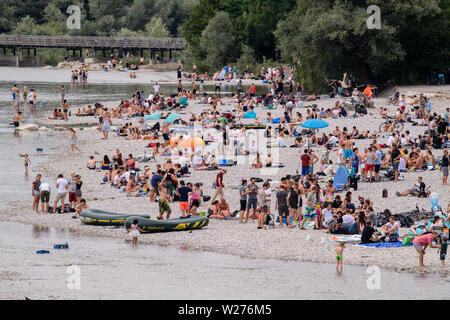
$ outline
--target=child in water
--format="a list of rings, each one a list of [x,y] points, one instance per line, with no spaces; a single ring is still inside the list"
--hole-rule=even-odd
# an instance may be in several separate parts
[[[136,219],[134,219],[132,226],[131,224],[131,229],[130,234],[132,238],[132,243],[133,245],[137,245],[137,241],[139,233],[138,228],[138,220]]]
[[[340,272],[342,272],[343,266],[343,258],[342,256],[344,248],[346,247],[344,242],[342,241],[340,241],[338,245],[336,247],[336,271],[339,272],[339,266],[340,268]]]
[[[25,153],[24,158],[24,164],[26,171],[28,166],[28,165],[32,163],[31,162],[27,153],[26,155]]]

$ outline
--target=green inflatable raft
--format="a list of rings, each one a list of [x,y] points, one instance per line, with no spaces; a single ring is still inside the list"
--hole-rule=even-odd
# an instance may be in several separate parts
[[[189,230],[200,229],[208,224],[209,220],[207,217],[199,216],[192,217],[188,218],[184,218],[161,220],[154,220],[137,216],[133,216],[126,219],[125,228],[129,231],[134,220],[138,220],[138,228],[141,233],[150,233],[163,232],[174,231]]]
[[[230,126],[233,130],[235,128],[239,129],[243,127],[250,130],[251,129],[266,129],[266,126],[264,125],[246,124],[234,124]]]
[[[82,211],[79,216],[81,221],[85,224],[104,226],[123,226],[127,218],[134,216],[138,216],[135,214],[127,214],[115,213],[94,209],[89,208]],[[145,218],[149,218],[149,215],[138,215],[141,217]]]

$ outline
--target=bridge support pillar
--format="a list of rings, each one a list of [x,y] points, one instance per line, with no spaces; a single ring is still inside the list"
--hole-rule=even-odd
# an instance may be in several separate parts
[[[36,52],[37,51],[36,48],[33,48],[33,56],[36,56],[37,55]]]
[[[171,61],[172,59],[172,50],[169,51],[169,57]]]

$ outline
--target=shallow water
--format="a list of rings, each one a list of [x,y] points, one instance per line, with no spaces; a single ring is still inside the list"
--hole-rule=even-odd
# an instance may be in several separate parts
[[[63,298],[84,299],[265,299],[269,300],[290,299],[450,299],[449,286],[450,280],[447,276],[427,275],[421,276],[384,270],[380,271],[380,289],[368,289],[366,267],[345,266],[343,274],[336,274],[334,265],[253,259],[246,259],[234,256],[175,248],[140,245],[133,247],[121,239],[96,238],[83,236],[66,230],[10,223],[0,223],[0,257],[0,299],[22,299],[26,296],[33,299],[59,299]],[[80,271],[80,289],[69,289],[66,282],[72,275],[66,272],[69,266],[78,266]],[[53,244],[69,243],[69,250],[53,250]],[[42,249],[49,250],[51,254],[35,254]]]

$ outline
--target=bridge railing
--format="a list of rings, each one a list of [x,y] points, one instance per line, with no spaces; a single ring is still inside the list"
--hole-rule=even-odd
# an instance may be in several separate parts
[[[29,35],[0,35],[0,46],[7,47],[30,47],[53,48],[90,48],[107,49],[120,48],[143,49],[170,50],[183,50],[187,44],[184,38],[136,38],[114,37],[89,37],[67,36],[51,36]]]

